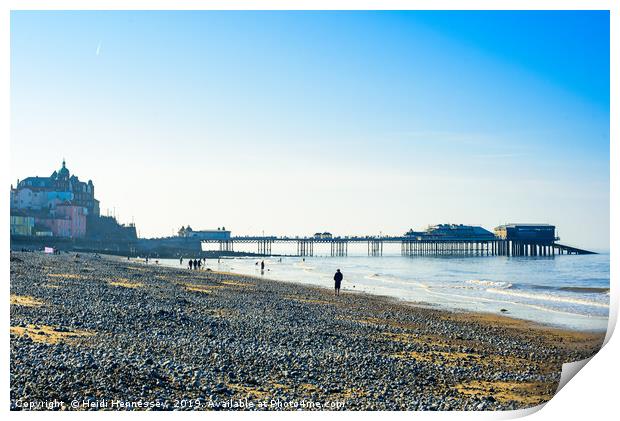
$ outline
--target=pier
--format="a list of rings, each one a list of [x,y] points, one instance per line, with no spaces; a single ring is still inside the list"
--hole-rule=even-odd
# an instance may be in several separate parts
[[[202,240],[203,244],[218,244],[220,251],[233,252],[235,244],[255,244],[258,255],[268,256],[272,254],[272,245],[276,243],[287,243],[296,246],[296,255],[301,257],[314,256],[315,244],[329,244],[330,256],[347,256],[350,243],[362,243],[367,245],[368,256],[382,256],[385,243],[395,243],[400,244],[401,255],[406,256],[550,256],[568,254],[593,254],[593,252],[560,244],[555,241],[527,241],[507,239],[498,237],[461,239],[451,238],[447,239],[403,236],[399,237],[390,236],[374,237],[345,237],[325,238],[303,237],[231,237],[225,240]]]

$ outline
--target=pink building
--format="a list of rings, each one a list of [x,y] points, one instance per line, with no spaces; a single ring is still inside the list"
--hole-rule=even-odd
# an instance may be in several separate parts
[[[70,238],[83,238],[86,234],[86,219],[87,209],[82,206],[77,206],[66,202],[68,203],[59,203],[54,210],[54,215],[50,217],[36,218],[36,223],[48,227],[52,232],[54,236]]]

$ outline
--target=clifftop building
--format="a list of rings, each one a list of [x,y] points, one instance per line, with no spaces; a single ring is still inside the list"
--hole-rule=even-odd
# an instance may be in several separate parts
[[[87,235],[87,220],[99,219],[99,201],[94,198],[94,186],[91,179],[86,182],[80,181],[78,177],[71,174],[63,159],[62,166],[58,171],[54,171],[49,177],[29,177],[17,182],[15,187],[11,186],[10,198],[11,222],[11,234],[22,236],[50,236],[72,238],[81,238]]]
[[[94,186],[91,179],[86,182],[80,181],[78,177],[70,174],[65,161],[63,160],[61,169],[53,172],[49,177],[29,177],[18,182],[16,188],[11,188],[11,209],[35,211],[48,211],[54,209],[58,204],[69,202],[75,206],[84,207],[88,215],[99,216],[99,201],[94,198]]]

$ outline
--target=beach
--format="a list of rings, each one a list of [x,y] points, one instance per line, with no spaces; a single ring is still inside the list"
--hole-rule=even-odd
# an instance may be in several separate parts
[[[328,288],[332,288],[334,274],[338,268],[345,274],[344,290],[387,296],[403,301],[424,303],[439,309],[454,311],[496,313],[503,309],[506,316],[552,325],[559,328],[582,331],[605,331],[608,323],[609,307],[609,254],[583,255],[566,255],[550,257],[476,256],[403,256],[394,253],[388,255],[387,246],[383,256],[350,255],[345,257],[314,256],[298,257],[240,257],[216,259],[206,259],[206,267],[214,270],[261,277],[260,262],[265,261],[264,278]],[[187,267],[187,258],[181,265],[178,259],[159,259],[160,264],[176,268]]]
[[[253,410],[505,410],[531,407],[550,400],[557,388],[563,363],[587,358],[600,349],[605,333],[561,329],[490,313],[456,312],[429,308],[382,296],[346,291],[337,298],[330,289],[215,271],[195,271],[129,261],[123,258],[76,253],[56,255],[12,252],[11,258],[11,409],[206,410],[248,409]]]

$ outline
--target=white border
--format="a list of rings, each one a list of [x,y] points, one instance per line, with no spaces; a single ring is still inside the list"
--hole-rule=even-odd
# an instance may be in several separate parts
[[[355,1],[349,0],[227,0],[202,1],[198,0],[99,0],[19,1],[11,0],[2,3],[2,18],[0,52],[4,60],[0,70],[2,97],[0,117],[0,127],[3,133],[0,149],[3,163],[0,170],[7,190],[9,185],[10,91],[10,10],[48,10],[52,9],[99,10],[199,10],[203,9],[220,10],[260,9],[271,10],[381,10],[385,9],[452,10],[611,10],[611,60],[610,157],[611,161],[610,222],[610,248],[613,258],[618,248],[618,225],[616,216],[620,212],[618,182],[618,125],[620,121],[617,104],[619,93],[618,75],[620,70],[618,48],[620,44],[618,27],[620,20],[617,15],[620,7],[617,1],[589,0],[512,0],[508,1],[492,0],[442,0],[436,1],[414,0]],[[600,353],[596,355],[588,365],[588,369],[582,372],[548,403],[546,409],[537,413],[531,418],[550,417],[568,419],[600,418],[606,419],[608,415],[617,414],[616,378],[619,366],[616,356],[620,354],[617,339],[612,338]],[[8,224],[4,224],[3,238],[0,255],[5,256],[0,262],[5,276],[0,288],[5,298],[2,302],[5,329],[4,358],[0,358],[0,370],[2,374],[2,396],[6,399],[2,410],[8,412],[9,404],[9,304],[7,298],[9,294],[9,237]],[[446,419],[451,418],[502,419],[522,416],[533,411],[479,413],[450,413],[408,412],[388,413],[391,418],[413,417]],[[372,416],[376,413],[353,412],[341,413],[271,413],[253,414],[236,412],[218,413],[217,417],[311,417],[348,419]],[[618,297],[615,278],[618,272],[620,261],[611,259],[611,301],[608,340],[616,322],[618,307]],[[133,415],[115,412],[112,416],[163,417],[179,416],[171,413],[140,413]],[[58,413],[20,413],[14,412],[9,415],[15,419],[23,417],[56,417]],[[0,209],[5,221],[9,219],[8,193],[1,196]],[[195,412],[185,415],[191,417],[214,416]],[[97,416],[110,417],[99,412]],[[67,416],[82,416],[80,413]]]
[[[65,9],[86,10],[242,10],[426,10],[608,10],[614,10],[615,2],[611,0],[500,0],[376,0],[226,0],[92,0],[85,1],[75,0],[57,0],[53,2],[44,0],[8,0],[8,9],[19,10],[61,10]]]

